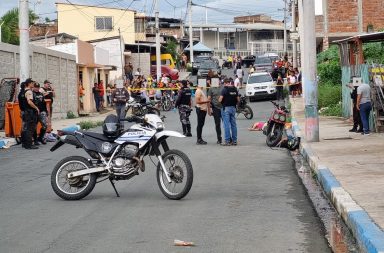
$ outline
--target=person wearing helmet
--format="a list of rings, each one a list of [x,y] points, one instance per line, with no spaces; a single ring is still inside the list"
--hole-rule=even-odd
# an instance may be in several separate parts
[[[190,122],[189,117],[191,113],[192,109],[191,110],[192,101],[191,99],[192,93],[191,89],[188,86],[188,82],[185,80],[181,80],[182,86],[178,94],[175,106],[179,109],[180,121],[182,125],[183,133],[185,136],[190,137],[192,136],[191,131],[191,126]]]

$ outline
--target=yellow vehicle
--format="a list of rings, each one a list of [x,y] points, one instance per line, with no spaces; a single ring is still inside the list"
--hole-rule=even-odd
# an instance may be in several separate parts
[[[161,65],[165,65],[173,69],[175,68],[175,63],[171,55],[172,54],[161,54]],[[156,55],[151,55],[150,61],[151,59],[151,65],[156,65]]]

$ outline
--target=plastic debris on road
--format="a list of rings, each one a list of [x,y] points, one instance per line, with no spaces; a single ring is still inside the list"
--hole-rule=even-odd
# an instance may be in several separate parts
[[[174,241],[174,245],[177,246],[194,246],[196,245],[192,242],[183,241],[175,239]]]

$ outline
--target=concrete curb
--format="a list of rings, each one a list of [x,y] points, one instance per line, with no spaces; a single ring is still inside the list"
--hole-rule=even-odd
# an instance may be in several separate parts
[[[329,169],[320,163],[321,162],[309,144],[303,141],[300,145],[300,151],[303,156],[308,162],[311,168],[316,172],[318,180],[327,195],[336,209],[352,232],[363,252],[372,253],[384,253],[384,233],[374,222],[369,216],[368,213],[353,200],[349,193],[344,190],[339,182]],[[301,140],[303,140],[303,136],[301,132],[300,127],[292,114],[292,127],[296,136],[302,137]]]

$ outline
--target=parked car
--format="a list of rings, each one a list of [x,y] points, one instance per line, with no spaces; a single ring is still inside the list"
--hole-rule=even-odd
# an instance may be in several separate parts
[[[250,55],[248,56],[247,56],[242,59],[242,63],[243,67],[250,67],[250,65],[253,65],[255,61],[256,56],[254,55]]]
[[[253,63],[256,72],[261,72],[265,71],[270,72],[273,70],[272,63],[272,62],[271,58],[267,57],[258,56],[260,57],[256,57],[255,60],[254,65]]]
[[[245,90],[245,94],[249,99],[251,102],[257,98],[268,98],[275,97],[276,95],[276,88],[275,83],[272,78],[269,72],[256,72],[256,73],[250,74],[248,77]]]
[[[221,74],[221,68],[217,63],[216,61],[211,60],[207,60],[200,63],[197,73],[197,78],[206,78],[208,74],[209,71],[212,70],[214,75],[216,76],[220,76]]]
[[[168,66],[164,65],[162,65],[161,68],[161,74],[164,75],[164,74],[170,78],[172,80],[178,80],[179,78],[179,71],[177,69],[173,69]],[[152,65],[151,68],[151,74],[152,76],[156,76],[157,72],[156,65]]]
[[[192,65],[192,75],[196,75],[197,73],[201,62],[209,60],[212,60],[212,57],[208,55],[202,55],[194,57],[194,61]]]

